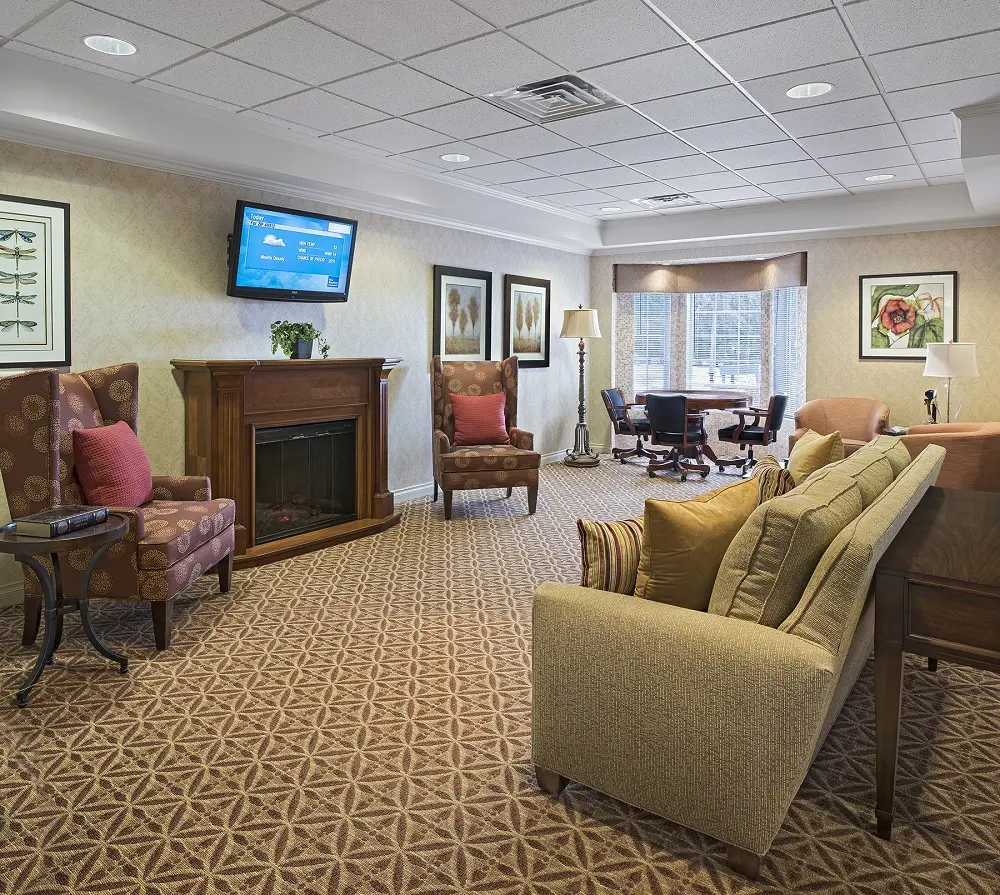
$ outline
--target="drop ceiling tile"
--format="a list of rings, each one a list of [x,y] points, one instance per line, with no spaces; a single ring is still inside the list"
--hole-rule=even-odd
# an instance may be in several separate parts
[[[1000,100],[1000,75],[992,74],[965,80],[905,90],[886,94],[886,98],[890,107],[899,120],[903,120],[940,115],[963,106]]]
[[[288,130],[314,137],[321,137],[328,133],[326,130],[313,128],[282,119],[259,111],[255,109],[248,109],[238,113],[242,119],[251,119],[259,121]]]
[[[282,17],[282,11],[260,0],[218,0],[208,3],[201,0],[88,0],[88,5],[112,14],[205,47],[211,47]]]
[[[581,185],[565,178],[555,177],[542,177],[534,179],[509,183],[505,184],[505,189],[511,189],[523,195],[532,197],[549,196],[560,193],[565,193],[579,191]]]
[[[779,20],[830,8],[830,0],[743,0],[737,8],[728,3],[709,0],[652,0],[656,6],[690,37],[699,40],[746,28],[751,28]]]
[[[667,181],[676,190],[687,193],[691,193],[747,186],[748,185],[745,179],[731,172],[725,171],[716,173],[672,178]]]
[[[174,64],[198,52],[200,47],[131,23],[70,1],[19,34],[17,41],[87,62],[104,70],[116,70],[139,78]],[[92,51],[83,44],[83,37],[94,34],[111,34],[133,43],[140,51],[130,56],[112,56]]]
[[[962,175],[955,175],[938,177],[934,176],[930,176],[926,179],[933,185],[940,185],[965,182],[964,174]]]
[[[580,70],[680,45],[683,41],[660,18],[639,0],[595,0],[587,3],[529,21],[508,30],[514,37],[536,50],[543,53],[570,70]]]
[[[705,155],[692,155],[690,156],[638,164],[635,168],[651,177],[669,182],[673,177],[682,177],[719,172],[726,170],[722,165]]]
[[[3,45],[3,49],[19,52],[56,63],[127,82],[134,82],[137,77],[133,74],[113,69],[75,58],[66,55],[13,40]],[[225,104],[230,105],[231,109],[240,109],[238,105]],[[204,102],[206,98],[198,98]],[[189,95],[189,99],[194,97]]]
[[[617,217],[635,213],[635,206],[628,203],[623,203],[613,200],[609,203],[600,203],[589,205],[577,206],[575,210],[606,218]],[[616,207],[620,210],[616,212],[602,211],[602,208]]]
[[[640,183],[650,183],[652,179],[628,167],[620,166],[599,170],[574,173],[566,178],[582,186],[597,189]]]
[[[260,112],[305,126],[319,128],[324,133],[332,133],[386,119],[385,114],[329,93],[320,89],[311,89],[300,93],[279,99],[259,107]]]
[[[412,70],[401,64],[394,64],[387,67],[353,76],[328,85],[325,89],[338,95],[394,115],[403,115],[446,104],[465,98],[465,94],[418,71]]]
[[[574,143],[542,127],[535,125],[478,138],[472,141],[477,145],[508,158],[518,159],[575,149]]]
[[[505,160],[502,156],[489,152],[469,143],[459,141],[455,142],[445,143],[429,148],[412,151],[405,154],[407,158],[423,162],[444,170],[457,170],[499,162]],[[460,154],[469,156],[469,162],[446,162],[440,158],[445,154]]]
[[[556,76],[562,73],[561,68],[503,33],[494,33],[417,57],[409,62],[412,66],[472,94],[480,95]]]
[[[386,157],[392,154],[387,151],[346,139],[337,134],[324,136],[322,139],[324,143],[335,145],[351,153],[362,155],[369,155],[381,157]]]
[[[389,59],[301,19],[288,18],[226,45],[220,52],[246,62],[313,85],[321,84],[384,65]]]
[[[682,46],[587,70],[582,74],[586,79],[628,103],[633,103],[728,84],[727,80],[694,49],[689,46]]]
[[[900,50],[869,57],[886,91],[893,91],[970,78],[1000,72],[1000,30],[994,32],[939,42],[925,48]]]
[[[464,5],[483,18],[498,26],[506,26],[574,5],[580,0],[464,0]]]
[[[896,182],[900,181],[923,180],[923,175],[919,167],[913,165],[894,167],[882,167],[849,173],[838,174],[837,179],[842,185],[851,189],[869,185],[864,178],[872,174],[894,174]]]
[[[771,113],[788,111],[878,94],[879,90],[860,57],[834,63],[748,81],[743,84],[744,88]],[[796,85],[817,82],[830,83],[835,88],[828,93],[811,99],[799,100],[788,97],[786,91]]]
[[[488,23],[449,0],[329,0],[301,14],[305,17],[346,37],[377,50],[396,59],[402,59],[488,32],[493,29]]]
[[[915,144],[951,139],[956,138],[956,128],[953,115],[949,113],[930,117],[903,121],[900,125],[908,143]]]
[[[780,200],[774,197],[768,196],[762,197],[743,199],[732,201],[724,201],[716,199],[711,204],[719,208],[729,208],[754,205],[777,204]]]
[[[808,153],[793,141],[785,139],[780,141],[745,147],[718,151],[713,153],[713,157],[723,164],[735,169],[763,166],[769,164],[778,164],[795,161],[805,160],[809,158]]]
[[[668,194],[681,191],[657,182],[650,182],[606,188],[604,191],[617,200],[626,201],[631,201],[652,196]]]
[[[589,149],[578,148],[566,151],[532,157],[528,159],[528,163],[551,174],[564,175],[596,170],[615,166],[613,161]]]
[[[919,163],[937,162],[960,158],[960,147],[958,139],[952,139],[920,144],[913,146],[913,153]]]
[[[244,106],[254,106],[302,90],[303,84],[215,53],[207,53],[171,68],[156,75],[156,81]]]
[[[755,184],[764,184],[822,176],[827,172],[813,160],[806,160],[749,168],[740,170],[741,174]]]
[[[842,189],[824,190],[818,190],[810,192],[784,194],[779,198],[783,202],[790,202],[799,201],[807,199],[815,199],[831,197],[837,197],[850,195],[848,190],[841,188]]]
[[[898,167],[915,164],[914,155],[908,147],[900,147],[840,155],[822,159],[821,163],[830,174],[837,175],[858,172],[870,173],[875,170]]]
[[[163,94],[172,95],[190,101],[197,102],[233,112],[240,112],[240,106],[197,94],[186,90],[148,80],[136,83],[137,88],[151,89]]]
[[[853,186],[849,189],[851,193],[856,194],[906,189],[917,189],[925,187],[925,181],[915,180],[890,181],[879,183],[866,183],[862,185]]]
[[[733,86],[722,86],[641,103],[636,108],[670,130],[675,130],[746,118],[759,114],[758,108]]]
[[[293,12],[300,10],[314,3],[316,0],[270,0],[271,3],[284,9]]]
[[[20,0],[20,2],[10,2],[0,5],[0,35],[7,36],[13,35],[16,31],[53,6],[53,0]]]
[[[662,133],[662,129],[645,118],[628,108],[617,108],[549,123],[547,128],[583,146],[587,146]]]
[[[733,77],[740,81],[757,78],[857,57],[858,53],[850,36],[835,10],[830,9],[704,41],[700,46]]]
[[[500,184],[526,180],[542,177],[546,173],[523,163],[515,161],[508,161],[479,167],[464,169],[464,174],[475,179],[494,184]]]
[[[979,2],[960,0],[866,0],[845,5],[845,12],[858,37],[863,53],[874,53],[1000,28],[1000,6],[990,0]]]
[[[928,178],[934,177],[935,178],[964,175],[964,171],[961,159],[954,159],[950,160],[934,161],[922,163],[923,171]]]
[[[800,138],[801,145],[814,157],[819,158],[856,152],[903,146],[906,142],[897,124],[887,124],[860,128],[821,135]]]
[[[694,197],[701,201],[709,203],[720,202],[731,202],[770,198],[767,192],[755,186],[747,185],[745,186],[705,191],[695,193]]]
[[[415,113],[405,116],[412,122],[441,132],[459,139],[467,139],[525,127],[527,122],[523,119],[478,98],[461,101]]]
[[[570,207],[575,206],[586,205],[604,202],[611,202],[613,197],[603,192],[594,190],[582,190],[574,192],[563,193],[549,197],[551,200]]]
[[[689,145],[669,134],[656,135],[604,144],[597,147],[597,151],[611,159],[624,164],[642,163],[690,155],[694,152]]]
[[[774,118],[795,137],[803,137],[835,132],[849,129],[853,127],[892,123],[892,116],[881,96],[873,96],[778,113]]]
[[[677,134],[702,151],[710,152],[778,141],[785,138],[786,134],[766,116],[761,115],[752,118],[684,130]]]
[[[344,131],[339,135],[344,138],[378,148],[391,153],[402,153],[445,143],[447,139],[442,135],[399,118],[379,122]]]
[[[404,154],[392,156],[391,162],[402,167],[426,173],[438,174],[443,173],[450,173],[442,171],[441,163],[436,165],[415,159]]]
[[[813,177],[773,183],[769,183],[766,188],[768,192],[776,196],[783,196],[787,195],[820,191],[838,190],[841,186],[835,178],[828,176]]]

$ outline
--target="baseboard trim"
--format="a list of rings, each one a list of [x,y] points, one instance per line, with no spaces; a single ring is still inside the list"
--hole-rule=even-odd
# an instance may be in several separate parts
[[[0,608],[5,608],[10,606],[19,605],[23,602],[23,586],[21,582],[9,582],[4,584],[0,584]]]

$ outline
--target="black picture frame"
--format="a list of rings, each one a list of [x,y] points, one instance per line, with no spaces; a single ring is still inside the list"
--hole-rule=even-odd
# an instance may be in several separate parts
[[[518,356],[518,368],[546,368],[550,366],[551,280],[507,274],[504,278],[504,306],[503,357]],[[539,333],[540,350],[536,352],[516,352],[516,341],[512,326],[516,325],[517,317],[514,294],[519,286],[527,287],[527,291],[543,290],[544,298],[540,303],[544,308],[541,319],[544,323],[543,331]]]
[[[19,359],[5,360],[0,348],[0,369],[27,369],[71,366],[72,360],[71,317],[71,294],[70,205],[66,203],[5,194],[0,193],[0,202],[6,202],[58,209],[62,214],[62,223],[61,230],[63,275],[61,279],[64,299],[62,313],[58,315],[64,327],[62,352],[51,355],[42,360],[34,361],[26,361]]]
[[[492,360],[492,319],[493,285],[491,272],[438,265],[434,265],[433,272],[434,279],[432,324],[433,328],[433,354],[449,361],[459,361]],[[465,347],[464,327],[459,331],[462,313],[472,332],[479,331],[477,352],[466,352],[446,349]],[[449,287],[457,287],[455,291],[460,295],[460,303],[454,307],[455,319],[450,318],[452,308],[449,299]],[[452,331],[450,336],[447,331],[450,322]],[[461,294],[462,287],[470,294]],[[478,301],[477,305],[472,304],[473,299]],[[448,345],[453,341],[460,344]]]
[[[915,348],[897,349],[873,346],[870,332],[873,328],[874,318],[872,304],[874,297],[870,287],[879,285],[869,281],[884,280],[894,280],[900,283],[919,286],[932,278],[947,278],[948,282],[941,298],[941,315],[942,325],[939,339],[936,335],[928,341],[953,341],[958,339],[958,320],[959,274],[957,270],[943,271],[915,272],[861,275],[858,280],[859,314],[859,359],[864,361],[913,362],[924,362],[927,356],[926,345]],[[915,290],[910,296],[899,295],[900,300],[919,299],[919,290]],[[887,292],[885,297],[898,297]]]

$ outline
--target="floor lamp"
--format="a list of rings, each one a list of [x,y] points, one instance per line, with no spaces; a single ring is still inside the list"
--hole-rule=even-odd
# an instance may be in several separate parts
[[[928,343],[927,354],[923,376],[947,378],[946,413],[946,422],[951,422],[951,404],[952,378],[973,378],[979,376],[975,343],[944,342],[940,343]]]
[[[585,338],[601,338],[596,309],[584,309],[581,304],[577,309],[565,310],[560,338],[579,338],[578,352],[580,369],[579,390],[578,423],[575,430],[574,448],[568,451],[564,461],[566,465],[577,467],[593,467],[598,465],[600,461],[598,454],[590,450],[589,431],[586,421],[585,366]]]

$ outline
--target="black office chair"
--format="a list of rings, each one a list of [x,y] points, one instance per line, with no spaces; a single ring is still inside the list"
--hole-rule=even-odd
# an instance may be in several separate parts
[[[651,431],[651,443],[670,448],[665,457],[651,458],[647,468],[650,477],[655,477],[655,472],[661,469],[670,469],[681,473],[681,482],[686,481],[688,472],[699,472],[704,479],[711,469],[702,457],[702,449],[706,442],[706,435],[704,427],[704,414],[688,412],[688,398],[684,395],[661,395],[647,394],[646,399],[646,409]]]
[[[645,448],[644,441],[650,438],[650,426],[647,419],[633,419],[629,413],[629,409],[638,405],[626,402],[621,389],[606,389],[601,392],[602,398],[612,423],[614,434],[626,436],[635,436],[637,445],[631,449],[613,448],[612,455],[622,463],[626,463],[627,458],[634,456],[652,458],[656,458],[658,454]]]
[[[783,422],[788,398],[784,395],[772,395],[767,408],[744,408],[731,410],[739,417],[739,423],[718,430],[718,438],[722,441],[738,444],[741,450],[748,449],[748,456],[716,460],[720,473],[728,466],[737,466],[745,473],[757,463],[753,453],[754,446],[766,446],[775,442]],[[753,416],[752,422],[748,422],[749,416]]]

